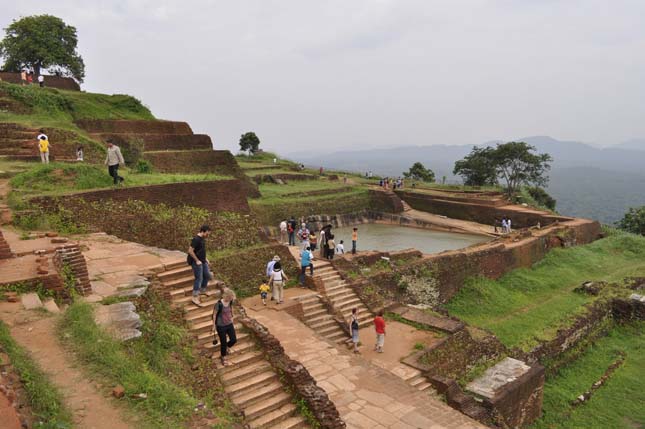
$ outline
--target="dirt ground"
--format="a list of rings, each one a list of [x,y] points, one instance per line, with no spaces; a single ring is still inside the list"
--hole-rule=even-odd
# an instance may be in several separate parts
[[[55,329],[58,316],[49,315],[34,311],[23,310],[20,303],[12,303],[0,302],[0,318],[9,328],[12,336],[19,345],[28,350],[30,354],[62,394],[64,403],[73,412],[75,427],[81,429],[133,429],[137,427],[136,423],[125,417],[123,412],[120,408],[110,397],[110,387],[104,387],[88,378],[84,373],[75,366],[73,358],[59,343]]]

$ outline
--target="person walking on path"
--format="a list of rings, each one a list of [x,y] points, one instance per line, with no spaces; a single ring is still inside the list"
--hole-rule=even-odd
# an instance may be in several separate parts
[[[218,334],[220,345],[220,357],[223,367],[232,365],[227,361],[226,356],[232,352],[231,348],[236,344],[237,340],[234,326],[233,303],[235,299],[235,293],[231,290],[227,288],[223,290],[222,298],[215,304],[213,311],[213,331]]]
[[[270,278],[273,272],[273,270],[275,263],[280,261],[280,257],[278,255],[274,255],[274,256],[271,261],[268,262],[266,268],[266,273],[267,279],[271,279]],[[272,283],[270,287],[272,293],[271,300],[274,300],[273,292],[273,288]]]
[[[77,148],[77,157],[76,161],[81,162],[83,162],[84,154],[82,145]]]
[[[287,231],[288,227],[286,218],[282,220],[279,226],[280,234],[280,243],[283,244],[287,243]]]
[[[353,307],[349,322],[349,329],[351,333],[353,348],[354,353],[359,353],[358,345],[359,341],[359,332],[358,313],[358,309],[355,307]]]
[[[308,267],[312,278],[314,274],[314,267],[312,261],[313,257],[310,246],[301,251],[301,265],[300,282],[300,286],[305,287],[305,281],[306,271]]]
[[[309,238],[309,241],[312,254],[316,249],[318,240],[316,235],[314,231],[311,231]]]
[[[266,300],[269,292],[271,288],[270,287],[267,283],[262,283],[259,288],[261,300],[264,306],[268,305],[267,304]]]
[[[47,136],[41,128],[39,136],[37,137],[39,148],[40,157],[42,163],[47,164],[49,163],[49,148],[50,144]]]
[[[380,310],[377,315],[374,319],[374,323],[376,335],[376,342],[374,350],[379,353],[382,353],[384,344],[385,336],[385,321],[383,316],[383,312],[384,311]]]
[[[270,283],[273,289],[272,297],[276,302],[276,304],[283,304],[284,284],[288,279],[287,275],[282,271],[281,262],[276,262],[273,267],[273,272],[270,278]]]
[[[356,254],[357,248],[358,232],[358,228],[354,227],[352,233],[352,249],[351,253],[354,254]]]
[[[109,174],[113,179],[115,185],[123,182],[124,178],[118,175],[118,171],[119,165],[124,165],[125,163],[124,159],[118,146],[114,145],[112,141],[108,139],[107,144],[107,153],[105,161],[105,165],[107,165]]]
[[[309,247],[310,245],[309,240],[309,236],[310,232],[306,225],[306,223],[302,222],[301,227],[298,231],[297,236],[301,243],[301,249],[305,249]]]
[[[335,248],[336,246],[333,234],[330,234],[328,239],[327,240],[327,256],[326,254],[327,259],[332,260],[333,260],[334,254],[336,249]]]
[[[295,246],[295,236],[297,225],[297,223],[293,215],[291,217],[288,222],[288,227],[289,245],[291,246]]]
[[[194,277],[194,281],[191,300],[196,306],[201,306],[200,294],[206,294],[206,289],[211,278],[210,271],[210,264],[207,258],[206,253],[205,239],[210,235],[211,229],[208,225],[202,225],[197,235],[191,241],[188,251],[187,263],[192,266]]]

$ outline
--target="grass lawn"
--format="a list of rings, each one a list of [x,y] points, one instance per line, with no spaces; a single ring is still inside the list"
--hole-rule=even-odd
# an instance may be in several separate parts
[[[645,323],[640,322],[633,325],[619,326],[611,330],[607,336],[600,339],[583,354],[579,359],[560,370],[556,376],[546,381],[544,391],[544,400],[543,417],[531,427],[535,429],[555,429],[559,428],[576,429],[641,428],[645,426],[645,385],[643,381],[643,371],[645,364]],[[571,407],[570,402],[587,390],[603,375],[608,366],[618,358],[619,352],[625,353],[626,357],[623,365],[617,368],[605,385],[596,391],[589,401],[576,407]]]
[[[314,191],[344,188],[348,186],[339,181],[317,180],[313,180],[309,181],[293,181],[284,185],[270,184],[264,184],[258,185],[263,198],[269,199],[289,194],[305,193]]]
[[[22,196],[45,195],[54,195],[76,191],[107,188],[113,187],[113,182],[105,167],[84,163],[52,163],[47,165],[37,164],[32,164],[30,169],[18,174],[11,179],[11,187]],[[184,182],[196,182],[200,181],[229,179],[230,177],[211,174],[192,174],[138,173],[126,168],[120,168],[119,173],[125,180],[123,187]]]
[[[508,347],[516,346],[528,350],[541,339],[552,339],[557,330],[583,310],[582,305],[591,301],[592,297],[576,293],[572,290],[586,280],[619,281],[628,276],[645,275],[645,237],[621,233],[616,234],[588,245],[565,249],[555,249],[530,269],[517,269],[497,280],[482,278],[472,278],[446,306],[451,314],[460,318],[472,325],[490,330]]]

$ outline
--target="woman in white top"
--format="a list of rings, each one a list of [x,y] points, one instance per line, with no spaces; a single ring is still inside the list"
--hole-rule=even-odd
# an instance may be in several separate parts
[[[277,305],[283,303],[283,299],[284,285],[288,278],[282,270],[280,262],[276,262],[273,267],[273,272],[270,277],[270,284],[273,289],[272,296]]]

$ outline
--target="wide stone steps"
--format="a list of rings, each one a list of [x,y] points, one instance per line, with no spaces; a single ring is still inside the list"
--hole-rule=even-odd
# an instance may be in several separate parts
[[[162,272],[158,274],[158,278],[165,284],[172,280],[179,278],[193,275],[192,267],[186,264],[185,260],[181,265],[175,268]],[[172,263],[175,264],[180,264],[178,263]]]
[[[308,314],[305,318],[306,323],[310,326],[313,327],[316,325],[329,320],[333,317],[325,311],[323,314],[316,315],[314,318],[309,315]]]
[[[253,405],[266,401],[267,398],[284,393],[283,387],[276,375],[276,377],[272,382],[266,385],[254,388],[250,391],[239,394],[233,395],[231,397],[232,402],[242,409],[247,409]]]
[[[249,339],[244,340],[239,340],[232,349],[235,351],[229,355],[229,359],[239,355],[241,357],[244,353],[252,351],[256,349],[256,344]],[[213,345],[211,341],[206,348],[214,350],[213,351],[212,359],[216,359],[221,358],[220,345]]]
[[[291,403],[292,397],[287,393],[283,391],[272,395],[244,409],[245,416],[251,425],[254,419],[255,420],[262,416],[266,417],[270,416],[261,425],[255,427],[270,427],[269,425],[275,424],[278,421],[284,420],[292,415],[296,409],[295,405]],[[272,414],[273,411],[277,411],[285,405],[289,405],[290,407],[282,412]]]
[[[252,374],[250,377],[238,382],[231,384],[229,384],[224,388],[225,392],[232,396],[237,395],[242,395],[263,387],[274,382],[274,381],[278,380],[277,374],[273,372],[269,365],[265,370],[256,374]]]
[[[329,315],[326,319],[312,323],[307,323],[311,329],[312,328],[315,331],[320,331],[327,328],[332,327],[338,327],[338,323],[330,316]]]
[[[271,365],[266,360],[259,360],[246,365],[242,367],[226,367],[222,369],[222,381],[227,385],[233,385],[249,379],[272,369]]]

